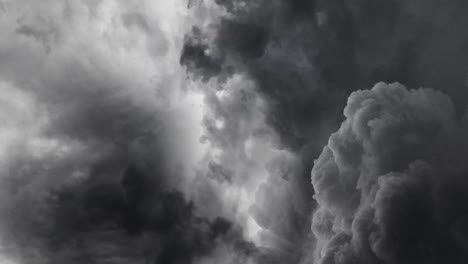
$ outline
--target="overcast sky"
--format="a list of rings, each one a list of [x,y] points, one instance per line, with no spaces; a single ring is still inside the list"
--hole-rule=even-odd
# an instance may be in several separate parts
[[[245,264],[410,264],[468,263],[468,86],[468,2],[462,0],[125,0],[0,0],[0,264]]]

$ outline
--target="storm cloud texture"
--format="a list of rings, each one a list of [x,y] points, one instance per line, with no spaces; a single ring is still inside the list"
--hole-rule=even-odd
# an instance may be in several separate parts
[[[465,116],[460,120],[456,117],[453,102],[443,93],[430,89],[407,90],[403,85],[396,83],[391,84],[379,83],[370,90],[358,91],[351,94],[344,112],[346,118],[338,131],[332,134],[327,145],[315,163],[312,173],[312,181],[318,206],[314,214],[312,229],[317,238],[315,263],[465,263],[467,259],[467,208],[466,203],[467,173],[466,160],[468,151],[467,130],[467,121]]]
[[[60,1],[0,0],[0,264],[84,263],[201,264],[343,264],[468,263],[468,175],[468,108],[468,32],[468,2],[460,0],[173,0],[142,1],[97,0]]]
[[[240,75],[249,80],[242,88],[262,98],[265,103],[264,114],[264,124],[272,131],[267,149],[255,156],[254,161],[278,150],[287,152],[295,158],[284,163],[295,167],[294,172],[283,168],[283,177],[267,176],[250,211],[264,232],[269,231],[295,247],[297,255],[286,261],[290,263],[319,261],[318,252],[323,246],[319,231],[307,232],[309,227],[320,223],[320,207],[316,210],[314,201],[319,201],[319,195],[310,198],[317,189],[310,190],[310,172],[324,145],[331,141],[330,134],[339,128],[343,118],[342,112],[351,91],[371,88],[377,82],[399,82],[409,87],[429,87],[446,93],[452,102],[452,119],[464,116],[467,96],[466,81],[468,66],[467,34],[462,29],[467,22],[465,14],[468,8],[464,1],[453,1],[449,4],[443,1],[343,1],[339,0],[323,1],[279,1],[216,1],[216,8],[221,7],[222,12],[211,24],[205,21],[194,26],[186,38],[180,61],[196,79],[206,83],[215,83],[208,93],[229,93],[225,86]],[[398,164],[401,156],[411,155],[413,150],[408,148],[386,154],[390,161],[388,170],[397,172],[409,166]],[[233,112],[218,112],[220,102],[209,103],[222,120],[239,120],[232,118]],[[337,260],[346,263],[387,263],[371,259],[358,258]],[[262,197],[265,186],[286,186],[283,192],[270,191],[268,200]],[[198,7],[199,16],[205,17],[212,12],[208,3],[206,9]],[[230,135],[224,132],[211,138],[222,138],[237,145]],[[243,118],[253,111],[238,111],[238,118]],[[433,107],[433,101],[422,101],[428,107]],[[282,249],[285,245],[278,242],[274,245]],[[464,138],[459,136],[457,140],[461,146]],[[440,259],[428,257],[437,263],[442,263]],[[314,217],[311,224],[310,215],[315,210]],[[359,187],[350,183],[350,190]],[[445,241],[438,244],[451,247]],[[285,210],[289,211],[284,217],[280,217]],[[274,198],[282,196],[280,203]],[[254,129],[253,134],[262,134]],[[439,252],[441,257],[448,252]],[[457,130],[455,126],[447,130]],[[337,176],[337,181],[341,181],[341,176]],[[431,130],[431,126],[422,130]]]
[[[1,74],[2,123],[1,210],[2,255],[15,263],[193,263],[212,253],[217,246],[230,249],[225,255],[226,260],[260,255],[256,247],[244,240],[239,226],[220,216],[208,218],[196,214],[196,207],[181,191],[183,172],[196,158],[198,139],[196,127],[201,120],[196,116],[201,111],[196,94],[189,98],[183,70],[178,66],[179,52],[184,30],[183,4],[170,1],[152,5],[148,2],[73,2],[51,1],[40,3],[25,1],[2,2]],[[178,9],[182,10],[181,17],[177,16]],[[173,11],[164,16],[168,8]]]

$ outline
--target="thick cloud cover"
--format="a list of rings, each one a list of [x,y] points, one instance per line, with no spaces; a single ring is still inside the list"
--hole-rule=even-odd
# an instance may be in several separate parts
[[[310,248],[310,235],[307,231],[314,204],[309,200],[313,192],[309,184],[310,170],[332,132],[338,128],[342,120],[341,111],[351,91],[370,87],[379,81],[392,82],[397,81],[409,87],[429,87],[442,91],[452,98],[457,116],[464,111],[467,96],[466,77],[468,66],[468,38],[463,28],[467,23],[468,6],[465,1],[421,0],[380,0],[376,1],[360,0],[277,0],[271,1],[215,0],[196,5],[193,9],[201,17],[213,17],[214,10],[218,11],[214,19],[201,21],[186,35],[181,61],[196,80],[217,84],[203,88],[227,91],[230,86],[224,84],[239,75],[250,81],[251,85],[238,84],[264,101],[264,125],[268,128],[274,139],[266,139],[269,153],[280,149],[294,156],[294,161],[274,162],[285,171],[295,168],[286,178],[265,176],[265,185],[292,190],[284,192],[264,191],[269,188],[257,188],[259,196],[250,211],[258,224],[267,230],[274,226],[282,240]],[[251,112],[245,111],[218,112],[218,115],[234,120],[241,119]],[[235,143],[247,141],[242,137],[234,138],[225,136],[224,141]],[[219,102],[213,101],[207,105],[219,110]],[[290,205],[278,200],[302,201]],[[284,218],[279,216],[286,207],[288,212]],[[299,249],[299,255],[307,255],[307,250]],[[258,157],[266,157],[263,151]],[[266,212],[262,208],[271,208]]]
[[[245,240],[241,227],[215,212],[208,217],[197,212],[204,204],[194,205],[183,192],[190,182],[189,172],[194,173],[196,164],[202,157],[203,148],[200,144],[202,113],[201,96],[191,91],[178,60],[188,17],[185,3],[174,1],[109,1],[3,1],[0,19],[0,62],[0,124],[1,154],[0,171],[0,243],[1,257],[16,263],[213,263],[215,259],[235,263],[246,263],[264,258],[261,250]]]
[[[370,90],[357,91],[351,94],[344,112],[346,118],[338,131],[332,134],[327,145],[316,162],[311,175],[318,207],[314,214],[312,229],[317,238],[317,246],[314,263],[466,263],[468,246],[466,193],[468,168],[466,162],[468,148],[466,119],[460,120],[456,117],[454,106],[450,98],[442,93],[431,89],[408,90],[403,85],[396,83],[391,84],[379,83]]]
[[[462,264],[465,248],[463,204],[454,202],[463,199],[464,122],[458,121],[466,105],[465,79],[468,66],[468,40],[465,30],[468,8],[466,1],[420,0],[298,0],[130,1],[104,0],[56,1],[0,0],[0,220],[0,254],[18,263],[310,263],[314,259],[325,262],[393,263],[425,261],[424,253],[435,263],[445,254]],[[342,123],[342,109],[350,92],[371,86],[378,81],[398,81],[409,87],[431,87],[435,90],[407,91],[398,84],[372,90],[383,110],[354,105],[359,113],[347,114],[345,124],[355,115],[364,120],[363,112],[383,117],[373,125],[378,140],[365,143],[347,134],[366,135],[360,124],[353,127],[356,131],[332,136],[327,150],[320,154],[331,133]],[[314,170],[314,187],[310,183],[310,171],[317,156],[321,155]],[[408,214],[414,222],[401,222],[400,214]],[[314,189],[319,206],[314,214]],[[422,229],[400,233],[395,229],[413,230],[415,225]],[[369,147],[372,158],[360,153]],[[385,175],[385,180],[375,181],[375,175]],[[348,187],[357,181],[359,189]],[[359,99],[353,93],[350,103]],[[432,175],[450,175],[442,179]]]

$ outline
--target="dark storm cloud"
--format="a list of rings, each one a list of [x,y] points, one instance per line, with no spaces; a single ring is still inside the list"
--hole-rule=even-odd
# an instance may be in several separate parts
[[[184,45],[182,51],[181,50],[182,55],[180,59],[180,63],[186,66],[190,71],[194,72],[198,75],[202,76],[203,79],[207,81],[211,77],[221,73],[221,64],[220,59],[213,58],[207,54],[208,47],[202,39],[202,32],[197,28],[193,28],[190,34],[190,37],[186,37]]]
[[[319,133],[316,124],[338,122],[339,107],[345,102],[348,92],[367,86],[379,81],[397,81],[410,85],[428,86],[444,90],[450,95],[466,96],[464,92],[468,52],[466,48],[467,36],[462,27],[468,22],[463,14],[468,8],[465,2],[459,1],[447,4],[443,1],[434,0],[427,3],[423,1],[338,1],[318,1],[215,1],[229,12],[229,16],[220,19],[214,40],[199,49],[210,50],[211,57],[205,53],[203,60],[221,60],[225,65],[220,68],[234,67],[236,72],[247,72],[258,84],[260,92],[268,98],[273,106],[271,122],[289,144],[300,149]],[[183,53],[182,60],[197,64],[197,58]],[[201,34],[196,34],[186,44],[187,48]]]
[[[253,1],[221,0],[213,1],[227,12],[210,25],[202,24],[187,35],[184,48],[189,51],[196,47],[198,53],[182,52],[181,61],[195,77],[207,80],[211,78],[223,82],[239,73],[254,82],[253,88],[246,88],[266,101],[266,122],[280,138],[275,145],[298,154],[302,162],[303,171],[290,175],[291,187],[296,198],[306,200],[313,194],[309,183],[309,172],[312,167],[312,160],[318,156],[330,133],[338,128],[341,118],[341,110],[350,92],[370,86],[379,81],[393,82],[398,81],[410,87],[424,86],[443,91],[452,98],[458,115],[463,112],[468,94],[465,83],[468,66],[468,37],[463,27],[468,23],[467,18],[468,5],[463,1],[446,2],[441,0],[423,1],[416,0],[408,1],[327,0],[293,1],[282,0],[272,1]],[[297,214],[292,213],[281,223],[286,229],[290,222],[296,222],[298,216],[307,218],[312,208],[310,204]],[[296,231],[306,237],[305,226],[298,227]],[[273,203],[275,194],[271,193],[269,202]],[[271,218],[275,218],[274,209],[269,211]],[[289,235],[284,235],[285,240],[295,240]],[[217,85],[217,89],[225,89],[223,85]],[[238,116],[244,116],[244,112],[238,112]],[[261,207],[269,207],[265,202]]]
[[[158,173],[146,170],[133,165],[124,169],[120,178],[109,174],[110,179],[99,182],[93,179],[84,181],[78,184],[58,190],[51,198],[52,207],[50,213],[51,226],[44,232],[49,236],[44,238],[46,245],[50,246],[53,252],[51,260],[60,263],[61,258],[71,262],[76,258],[87,258],[92,262],[110,261],[118,258],[125,259],[129,263],[135,262],[142,263],[193,263],[195,258],[207,255],[216,247],[219,236],[227,236],[228,232],[232,232],[231,223],[221,218],[209,220],[195,216],[193,204],[187,202],[180,192],[167,190],[160,182],[165,175],[150,175]],[[65,256],[71,253],[76,255]]]
[[[453,103],[448,96],[432,89],[407,90],[403,85],[379,83],[371,90],[365,90],[352,93],[344,112],[346,118],[338,131],[331,135],[328,144],[316,162],[311,175],[318,207],[314,215],[312,229],[317,238],[315,263],[337,263],[466,263],[467,242],[466,223],[468,209],[465,205],[468,169],[465,164],[468,148],[466,119],[458,120]]]
[[[466,30],[468,5],[464,1],[422,0],[310,0],[216,0],[218,14],[201,1],[188,1],[188,6],[201,12],[193,23],[198,23],[184,38],[187,2],[179,1],[57,1],[0,1],[0,62],[0,133],[0,253],[21,263],[245,263],[249,264],[292,263],[466,263],[467,240],[465,196],[466,121],[459,121],[468,94],[465,85],[468,62],[468,36]],[[185,93],[191,93],[192,84],[203,94],[203,139],[208,154],[204,156],[189,141],[199,128],[190,126],[198,108],[188,106],[185,113],[174,110]],[[329,137],[342,121],[342,109],[351,91],[368,87],[378,81],[398,81],[410,87],[431,87],[435,89],[408,90],[400,85],[378,84],[373,90],[355,93],[349,98],[345,121],[338,132]],[[312,172],[318,207],[311,220],[313,205],[310,178],[312,163],[327,143]],[[245,240],[246,235],[267,243],[267,249]],[[186,161],[191,154],[201,156],[195,170],[191,161]],[[187,83],[181,63],[196,81]]]

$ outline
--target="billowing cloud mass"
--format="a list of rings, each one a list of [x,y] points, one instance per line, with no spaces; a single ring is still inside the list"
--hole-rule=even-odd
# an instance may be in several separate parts
[[[342,120],[342,110],[350,93],[360,89],[365,89],[380,81],[401,83],[410,87],[428,87],[442,91],[450,97],[457,115],[464,111],[467,96],[466,77],[468,66],[468,39],[463,25],[467,24],[468,6],[465,1],[452,1],[448,3],[442,0],[420,1],[315,0],[284,0],[266,1],[219,0],[205,1],[193,8],[200,17],[213,17],[213,13],[219,14],[213,19],[196,24],[186,37],[181,57],[181,61],[193,78],[201,82],[216,84],[202,87],[208,93],[227,93],[231,87],[224,85],[240,75],[254,85],[239,85],[265,102],[264,123],[274,137],[268,141],[266,152],[273,153],[278,150],[289,153],[295,159],[279,161],[267,158],[279,167],[286,177],[279,177],[269,171],[263,184],[258,187],[250,212],[264,233],[268,230],[293,245],[298,255],[287,263],[307,260],[314,243],[314,236],[309,232],[310,218],[315,206],[312,196],[314,191],[310,186],[310,171],[332,132],[337,130]],[[230,120],[242,119],[251,112],[247,111],[238,112],[234,119],[235,111],[226,113],[216,112],[221,116],[229,115]],[[241,135],[234,139],[223,132],[221,136],[225,142],[246,142]],[[208,108],[219,109],[219,101],[207,103]],[[263,152],[252,160],[268,156]],[[294,201],[291,205],[283,201]],[[389,159],[399,159],[390,155]]]
[[[468,68],[467,2],[463,0],[163,0],[75,0],[0,0],[0,235],[0,262],[17,264],[42,263],[263,264],[282,263],[464,263],[467,242],[464,209],[466,139],[467,72]],[[352,92],[369,88],[379,81],[402,84],[379,84],[370,91]]]
[[[396,83],[391,84],[379,83],[370,90],[357,91],[351,94],[344,112],[346,118],[338,131],[332,134],[327,145],[316,162],[311,175],[318,207],[314,214],[312,229],[317,238],[314,263],[332,264],[371,263],[466,263],[468,246],[466,193],[468,168],[466,162],[468,148],[466,118],[458,119],[451,99],[442,93],[431,89],[408,90],[403,85]]]
[[[422,86],[442,90],[452,97],[457,107],[466,103],[463,98],[467,97],[465,86],[468,52],[467,46],[468,38],[462,27],[468,22],[464,14],[468,9],[465,1],[453,1],[449,4],[441,0],[381,1],[355,0],[351,1],[335,0],[283,0],[267,1],[217,0],[225,14],[208,25],[204,23],[195,27],[188,36],[182,54],[182,62],[203,78],[215,76],[227,77],[234,73],[246,74],[256,82],[258,91],[271,105],[271,113],[268,117],[269,122],[291,148],[302,149],[311,144],[321,146],[341,121],[341,110],[350,92],[368,87],[380,81],[392,82],[397,81],[410,86]],[[204,15],[209,12],[199,12]]]
[[[0,138],[1,142],[0,183],[0,241],[1,257],[16,263],[209,263],[215,257],[246,264],[252,258],[263,258],[259,249],[245,239],[241,226],[215,213],[209,216],[199,214],[197,210],[204,205],[195,205],[183,191],[190,182],[189,172],[194,174],[196,163],[202,158],[203,148],[199,141],[202,131],[202,97],[187,84],[184,71],[178,63],[188,16],[186,4],[176,1],[108,1],[1,1],[0,38]]]

